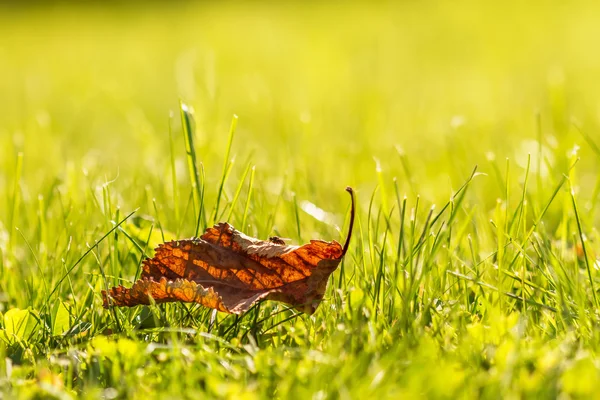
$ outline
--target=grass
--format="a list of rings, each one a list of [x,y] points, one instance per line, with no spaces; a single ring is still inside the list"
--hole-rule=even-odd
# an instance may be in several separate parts
[[[457,2],[285,4],[241,3],[101,6],[5,7],[0,14],[0,46],[0,199],[0,355],[0,391],[8,398],[326,398],[594,397],[600,387],[599,245],[600,151],[598,104],[600,56],[595,50],[597,4],[581,1],[576,5],[509,2],[498,6],[466,0]],[[141,260],[161,241],[194,236],[216,221],[226,220],[249,235],[264,238],[276,235],[300,244],[314,238],[343,240],[348,223],[347,185],[355,188],[358,202],[354,239],[342,264],[330,280],[325,300],[313,316],[299,314],[283,304],[263,301],[241,316],[220,314],[190,303],[103,310],[99,291],[117,284],[129,285],[140,273]]]

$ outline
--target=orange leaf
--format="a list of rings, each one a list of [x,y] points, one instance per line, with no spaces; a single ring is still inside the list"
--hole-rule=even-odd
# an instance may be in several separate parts
[[[355,210],[353,190],[347,187],[352,199],[351,217],[348,235],[344,247],[335,241],[312,240],[303,246],[286,245],[281,239],[274,237],[267,241],[250,237],[236,230],[228,223],[220,223],[206,230],[200,238],[172,241],[159,245],[153,258],[144,260],[142,277],[129,289],[121,286],[102,292],[104,307],[117,306],[133,306],[150,303],[150,296],[156,302],[195,302],[224,312],[240,314],[246,311],[256,302],[262,299],[276,300],[289,304],[306,313],[312,314],[321,302],[326,289],[328,278],[337,267],[348,248],[353,226]]]

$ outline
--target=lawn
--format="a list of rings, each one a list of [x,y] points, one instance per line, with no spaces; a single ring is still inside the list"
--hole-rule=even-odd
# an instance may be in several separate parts
[[[154,2],[0,6],[0,356],[0,391],[4,398],[292,398],[307,399],[394,398],[591,398],[600,394],[600,134],[600,28],[597,2],[492,2],[427,0],[422,2]],[[240,317],[181,302],[104,310],[100,291],[114,285],[131,286],[143,261],[160,242],[196,236],[215,223],[226,221],[248,235],[263,239],[278,235],[294,245],[317,239],[344,241],[348,229],[350,205],[346,185],[356,191],[357,217],[350,249],[330,280],[323,302],[312,316],[280,303],[265,300]],[[194,129],[192,151],[187,151],[181,108]],[[198,186],[189,171],[193,153],[200,174]]]

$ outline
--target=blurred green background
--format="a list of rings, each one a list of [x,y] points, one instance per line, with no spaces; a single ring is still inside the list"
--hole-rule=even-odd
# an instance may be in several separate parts
[[[168,149],[169,110],[177,111],[179,98],[196,109],[198,146],[209,179],[217,181],[232,114],[240,116],[235,152],[241,162],[250,156],[265,175],[300,174],[295,186],[365,185],[373,180],[376,156],[385,172],[402,178],[397,146],[407,155],[419,193],[433,197],[440,189],[447,194],[455,179],[462,179],[475,164],[485,165],[493,154],[498,161],[508,157],[524,165],[527,152],[537,153],[536,112],[541,114],[544,146],[568,150],[582,138],[569,127],[571,118],[577,118],[589,133],[598,128],[600,80],[596,79],[600,67],[598,9],[596,2],[542,2],[408,1],[404,2],[186,2],[104,6],[99,3],[3,8],[0,14],[0,138],[2,147],[0,191],[6,191],[17,152],[24,151],[26,186],[34,196],[48,180],[67,175],[69,165],[99,179],[119,175],[125,189],[132,176],[141,170],[159,180],[169,164]],[[180,131],[177,118],[173,130]]]

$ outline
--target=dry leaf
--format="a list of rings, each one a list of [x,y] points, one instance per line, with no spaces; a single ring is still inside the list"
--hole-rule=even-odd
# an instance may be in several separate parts
[[[352,199],[350,226],[344,247],[335,241],[312,240],[303,246],[286,245],[282,238],[272,237],[266,241],[250,237],[236,230],[226,222],[207,229],[200,238],[174,241],[159,245],[153,258],[144,260],[142,277],[129,289],[121,286],[102,292],[104,307],[117,306],[133,306],[151,303],[150,296],[156,303],[169,302],[194,302],[225,312],[239,314],[245,312],[256,302],[262,299],[276,300],[289,304],[306,313],[312,314],[321,302],[326,289],[328,278],[337,267],[348,248],[353,226],[355,210],[353,190],[347,187]]]

